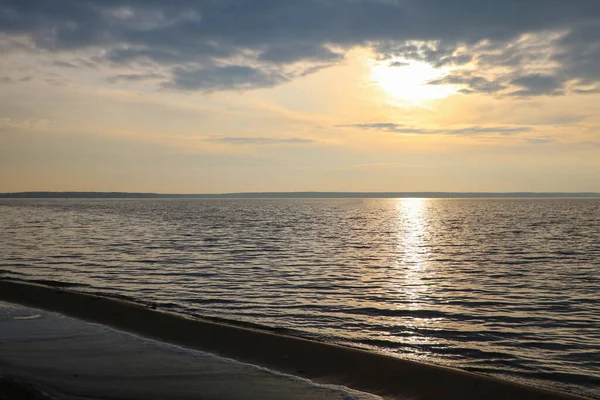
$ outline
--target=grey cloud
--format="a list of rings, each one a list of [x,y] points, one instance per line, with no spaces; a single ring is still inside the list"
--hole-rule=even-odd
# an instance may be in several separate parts
[[[90,60],[79,58],[75,59],[63,60],[56,60],[52,61],[52,65],[61,68],[75,69],[86,68],[95,68],[97,64]]]
[[[479,76],[474,76],[467,74],[462,75],[458,74],[450,75],[427,83],[431,85],[465,85],[469,88],[468,91],[472,92],[495,93],[505,89],[506,86],[498,82],[487,80],[489,79]]]
[[[560,74],[565,77],[578,78],[582,84],[590,84],[598,81],[600,74],[600,21],[596,21],[596,23],[579,25],[574,28],[565,36],[557,42],[558,52],[553,55],[552,59],[561,65]]]
[[[551,95],[563,94],[563,87],[565,82],[556,76],[539,74],[529,74],[517,78],[510,81],[511,84],[522,87],[522,89],[509,93],[510,95],[515,96]]]
[[[347,127],[367,129],[389,130],[393,130],[400,127],[405,126],[401,124],[389,123],[363,123],[361,124],[342,124],[335,126],[338,127]]]
[[[555,140],[550,138],[527,138],[524,140],[528,143],[533,144],[547,144],[555,142]]]
[[[572,125],[577,124],[589,118],[589,115],[583,114],[558,114],[554,113],[551,115],[542,115],[544,116],[536,115],[532,115],[528,113],[524,116],[516,118],[518,120],[512,123],[527,125],[550,126],[559,126]]]
[[[391,41],[385,41],[377,43],[374,47],[376,51],[381,59],[387,59],[400,58],[428,63],[438,68],[448,65],[454,66],[468,64],[473,58],[472,54],[461,53],[457,52],[457,43],[442,40],[438,40],[423,42],[400,42],[396,40]]]
[[[457,134],[471,134],[492,133],[496,133],[508,135],[513,134],[527,132],[531,131],[531,128],[527,127],[512,127],[508,126],[486,127],[479,127],[475,127],[460,129],[451,130],[452,133]]]
[[[438,67],[438,68],[443,66],[450,65],[463,65],[468,63],[472,61],[473,56],[469,54],[461,54],[457,55],[442,57],[434,63],[434,66]]]
[[[381,59],[387,59],[400,58],[436,64],[441,62],[441,60],[451,58],[457,44],[440,41],[434,42],[406,42],[395,40],[387,40],[376,43],[374,48]]]
[[[509,72],[496,77],[493,82],[502,88],[499,92],[504,95],[523,97],[550,95],[561,95],[567,93],[587,94],[596,93],[595,87],[600,81],[600,22],[596,16],[596,23],[587,23],[573,24],[566,33],[549,32],[534,34],[509,43],[501,42],[489,43],[485,46],[473,47],[477,69],[484,71],[500,66],[508,68]],[[462,82],[468,87],[462,92],[488,92],[468,82]],[[459,76],[465,72],[456,71],[451,76]]]
[[[343,60],[342,51],[358,45],[369,45],[384,59],[401,58],[424,61],[438,67],[449,65],[459,66],[472,61],[476,53],[460,51],[460,47],[472,47],[486,40],[499,49],[525,33],[567,30],[570,34],[557,44],[561,49],[552,59],[563,66],[557,73],[562,81],[574,79],[592,83],[600,80],[600,57],[597,32],[600,18],[600,2],[596,0],[503,0],[464,0],[450,1],[428,0],[340,0],[335,2],[318,0],[293,1],[289,0],[182,0],[178,1],[146,0],[4,0],[0,5],[0,32],[15,38],[27,37],[38,49],[56,53],[96,49],[98,63],[125,64],[148,63],[171,69],[173,77],[170,87],[188,90],[221,90],[270,87]],[[524,52],[512,48],[513,55],[506,53],[506,62],[518,66],[529,61]],[[289,72],[290,66],[299,62],[307,64],[303,71]],[[234,65],[248,70],[244,75],[228,69],[222,65]],[[523,87],[523,95],[538,93],[535,89]],[[481,66],[493,63],[482,59]]]
[[[565,87],[568,78],[560,74],[540,73],[525,73],[519,66],[516,71],[504,75],[492,80],[481,76],[474,75],[470,72],[459,71],[455,71],[444,77],[428,82],[431,85],[461,85],[465,87],[458,92],[465,94],[478,93],[498,94],[516,97],[526,97],[548,95],[561,95],[565,93]],[[592,93],[594,89],[576,89],[572,90],[577,93]]]
[[[227,58],[233,56],[234,52],[211,45],[200,43],[196,45],[191,45],[187,49],[182,42],[172,47],[167,46],[164,48],[158,47],[154,48],[146,47],[131,47],[110,49],[105,56],[105,60],[115,64],[130,64],[138,62],[152,62],[167,66],[185,63],[203,61],[209,61],[213,58]]]
[[[398,61],[393,61],[388,64],[389,67],[401,67],[410,65],[410,63]]]
[[[165,79],[164,75],[152,73],[147,73],[143,74],[121,74],[110,77],[106,80],[110,83],[129,82],[134,82],[145,81],[150,80]]]
[[[51,85],[58,86],[64,86],[68,84],[70,82],[66,79],[56,78],[49,77],[51,78],[45,78],[44,81],[49,84]]]
[[[27,76],[19,78],[9,77],[8,76],[0,78],[0,83],[7,84],[11,84],[19,82],[27,82],[31,81],[35,77],[31,76]]]
[[[68,61],[58,60],[57,60],[52,62],[52,64],[59,67],[68,68],[78,68],[78,66],[74,63]]]
[[[219,137],[207,139],[207,141],[219,143],[223,143],[241,145],[264,145],[287,144],[307,144],[315,142],[311,139],[301,138],[279,138],[257,137]]]
[[[300,45],[287,44],[283,46],[272,46],[260,54],[259,59],[260,60],[278,64],[284,64],[294,62],[300,58],[304,60],[320,61],[325,62],[337,62],[343,58],[343,54],[331,51],[331,50],[321,45],[315,46],[310,46],[302,42]]]
[[[176,68],[171,82],[164,85],[169,88],[184,90],[202,90],[206,91],[219,90],[246,90],[261,87],[271,87],[286,81],[290,79],[276,72],[271,72],[256,68],[244,66],[232,65],[233,66],[212,67],[188,70],[183,68]]]
[[[350,124],[338,125],[338,127],[349,127],[363,129],[370,129],[396,133],[413,134],[422,134],[426,135],[431,134],[462,135],[467,136],[485,134],[494,134],[509,135],[527,132],[531,132],[531,128],[522,126],[502,126],[488,127],[474,126],[465,128],[451,129],[426,129],[409,126],[403,124],[387,123],[366,123],[362,124]]]

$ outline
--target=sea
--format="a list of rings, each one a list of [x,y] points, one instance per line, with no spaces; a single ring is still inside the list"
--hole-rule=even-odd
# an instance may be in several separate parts
[[[354,347],[406,359],[435,364],[600,399],[600,198],[544,198],[444,199],[405,198],[247,199],[0,199],[0,277],[64,286],[73,290],[135,300],[190,317],[213,318],[247,326]]]

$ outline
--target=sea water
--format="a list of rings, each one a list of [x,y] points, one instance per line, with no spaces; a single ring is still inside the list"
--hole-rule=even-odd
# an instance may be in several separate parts
[[[45,200],[0,200],[0,267],[3,276],[28,280],[59,282],[76,290],[131,298],[190,316],[212,316],[260,326],[280,332],[359,347],[399,357],[448,366],[600,398],[600,199],[335,199]]]

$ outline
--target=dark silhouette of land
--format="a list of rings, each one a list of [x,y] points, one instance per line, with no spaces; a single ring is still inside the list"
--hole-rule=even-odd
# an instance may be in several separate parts
[[[588,192],[318,192],[314,192],[248,192],[213,194],[178,194],[156,193],[116,192],[26,192],[0,193],[0,198],[93,198],[97,199],[106,198],[146,198],[150,199],[171,198],[177,199],[212,198],[218,199],[237,198],[560,198],[564,197],[579,198],[600,198],[600,193]]]

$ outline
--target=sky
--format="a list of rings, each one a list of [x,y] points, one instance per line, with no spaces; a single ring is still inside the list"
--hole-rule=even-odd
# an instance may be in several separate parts
[[[262,191],[525,191],[600,192],[600,0],[43,0],[0,0],[0,192],[27,191],[127,191],[173,193],[212,193]]]

